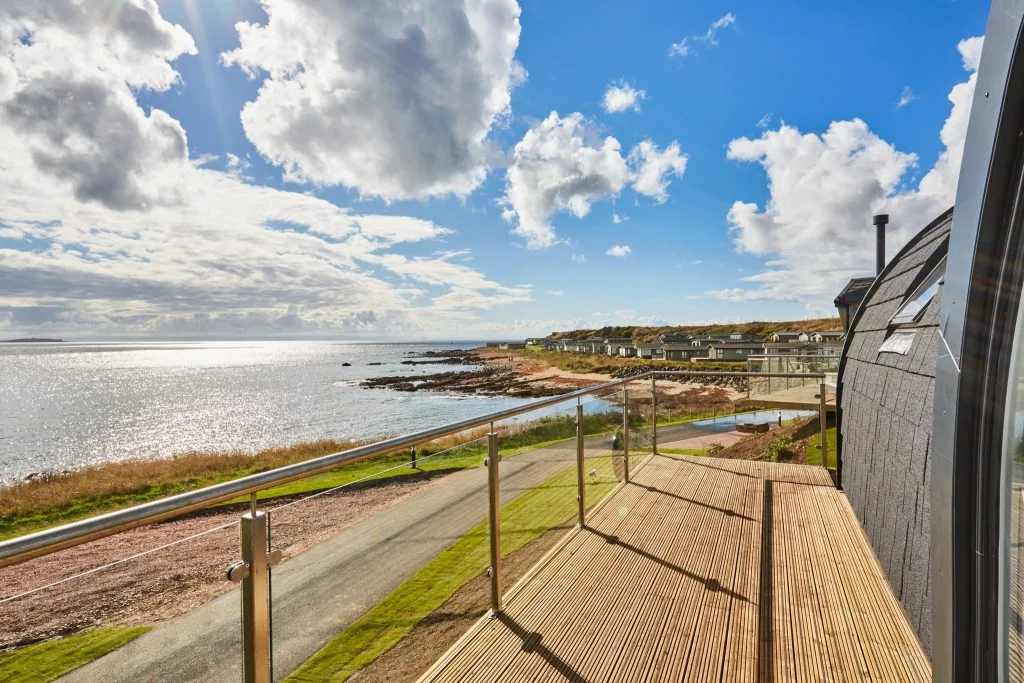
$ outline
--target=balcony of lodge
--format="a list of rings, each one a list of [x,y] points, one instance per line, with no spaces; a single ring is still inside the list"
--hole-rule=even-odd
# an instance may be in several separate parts
[[[422,676],[420,681],[650,681],[931,680],[930,664],[844,494],[835,488],[829,472],[821,467],[767,462],[654,454],[640,462],[631,476],[588,513],[585,524],[570,532],[519,581],[505,591],[499,609],[486,615]]]

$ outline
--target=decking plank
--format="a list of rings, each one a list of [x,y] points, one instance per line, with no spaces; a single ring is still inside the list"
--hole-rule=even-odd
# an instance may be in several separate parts
[[[656,455],[570,539],[506,600],[503,616],[488,622],[421,679],[433,681],[650,681],[929,680],[929,665],[846,499],[823,468],[775,463]]]

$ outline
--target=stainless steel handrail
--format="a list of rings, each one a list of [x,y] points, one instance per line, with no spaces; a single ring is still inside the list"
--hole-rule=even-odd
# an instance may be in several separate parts
[[[654,376],[720,376],[821,378],[825,376],[811,373],[768,373],[650,370],[642,373],[481,416],[385,440],[263,472],[89,518],[0,542],[0,567],[4,567],[131,529],[182,515],[219,503],[353,463],[403,450],[415,445],[493,423],[546,407]]]
[[[641,377],[629,377],[539,400],[515,407],[351,449],[183,493],[0,542],[0,567],[4,567],[131,529],[188,513],[202,508],[353,463],[403,450],[415,445],[465,431],[634,381]]]

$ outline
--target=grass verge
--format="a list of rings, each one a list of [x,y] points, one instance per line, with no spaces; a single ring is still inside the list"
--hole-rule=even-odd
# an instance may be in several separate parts
[[[806,460],[808,465],[821,465],[820,434],[814,434],[808,441],[806,453]],[[836,467],[837,439],[835,427],[830,427],[826,429],[827,447],[827,467],[832,468]]]
[[[50,681],[108,653],[148,631],[150,627],[141,626],[137,627],[103,627],[66,637],[42,642],[0,653],[0,680],[10,682],[41,682]]]
[[[485,570],[489,564],[488,524],[484,522],[475,527],[397,588],[373,608],[336,637],[286,680],[294,682],[344,681],[400,641],[414,626],[444,603],[460,587]],[[576,470],[571,467],[517,497],[502,508],[502,555],[512,553],[550,529],[563,525],[568,529],[576,511]],[[600,501],[618,482],[597,479],[587,484],[588,508]],[[602,470],[612,471],[611,458],[588,460],[590,468],[599,465]]]
[[[708,454],[706,449],[686,448],[658,448],[658,454],[676,455],[697,456],[705,456]]]

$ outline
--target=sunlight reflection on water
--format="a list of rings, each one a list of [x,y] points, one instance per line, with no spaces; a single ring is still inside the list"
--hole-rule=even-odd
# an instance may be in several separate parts
[[[451,365],[401,365],[411,351],[461,348],[468,344],[382,344],[327,342],[200,342],[196,343],[0,344],[0,480],[9,482],[38,471],[67,469],[101,461],[167,455],[193,450],[250,450],[320,439],[361,439],[400,434],[521,404],[522,399],[429,393],[406,393],[357,387],[364,377],[399,374],[410,375],[461,369]]]

